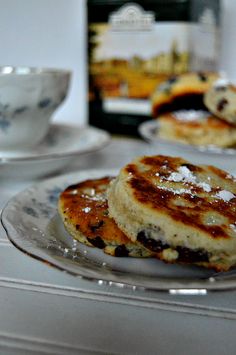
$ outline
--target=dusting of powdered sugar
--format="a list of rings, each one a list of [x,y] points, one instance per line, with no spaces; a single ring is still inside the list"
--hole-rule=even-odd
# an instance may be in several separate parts
[[[179,111],[175,111],[172,113],[173,115],[177,120],[186,122],[199,121],[206,119],[209,115],[209,112],[202,110],[177,110]]]
[[[197,184],[200,188],[201,186],[205,192],[210,192],[211,190],[211,186],[208,184],[204,182],[201,182]]]
[[[230,227],[234,232],[235,234],[236,232],[236,225],[235,224],[231,224],[229,225]]]
[[[230,174],[227,174],[226,178],[232,180],[234,182],[236,182],[236,177]]]
[[[177,182],[190,183],[202,188],[205,192],[209,192],[211,191],[211,187],[208,183],[204,182],[199,182],[198,183],[197,178],[186,166],[182,166],[180,167],[179,167],[177,172],[172,172],[167,179],[169,181]]]
[[[83,212],[88,213],[92,210],[91,209],[90,207],[86,207],[82,209]]]
[[[213,87],[216,89],[222,88],[223,87],[227,87],[229,84],[229,80],[227,78],[223,77],[222,77],[218,79],[213,83]]]
[[[225,202],[227,202],[236,197],[235,196],[235,195],[229,191],[225,190],[220,190],[222,191],[217,192],[215,196],[216,198],[220,198],[221,199]]]
[[[162,186],[158,186],[158,188],[162,190],[169,191],[177,195],[188,194],[192,195],[192,194],[191,190],[185,189],[184,188],[178,189],[174,189],[170,187]]]

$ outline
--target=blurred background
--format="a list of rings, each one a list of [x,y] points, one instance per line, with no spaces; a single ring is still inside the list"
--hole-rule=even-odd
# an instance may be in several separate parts
[[[87,122],[86,88],[87,84],[86,67],[86,0],[80,0],[0,0],[0,65],[22,65],[33,66],[67,68],[72,70],[73,74],[73,78],[68,97],[64,104],[56,113],[54,117],[54,121],[66,122],[76,124],[82,124]],[[236,23],[235,19],[236,11],[236,1],[230,0],[222,0],[222,25],[220,58],[219,62],[220,70],[224,70],[232,79],[236,80],[236,67],[235,63],[236,51],[236,47],[234,43],[236,35]]]

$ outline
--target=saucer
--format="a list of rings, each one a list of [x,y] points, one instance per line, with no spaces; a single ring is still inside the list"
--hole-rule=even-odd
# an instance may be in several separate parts
[[[58,171],[67,165],[76,157],[99,150],[109,143],[110,139],[110,135],[105,131],[94,127],[86,126],[81,127],[77,126],[58,124],[51,124],[48,134],[40,144],[29,150],[7,151],[0,151],[0,177],[32,178],[41,176],[45,176],[56,171]]]

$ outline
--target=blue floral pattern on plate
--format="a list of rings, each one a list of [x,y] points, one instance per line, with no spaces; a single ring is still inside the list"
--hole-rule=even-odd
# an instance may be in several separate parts
[[[60,194],[63,189],[62,187],[58,187],[56,186],[52,188],[47,190],[46,191],[46,200],[42,202],[41,202],[37,199],[33,197],[31,199],[29,202],[29,205],[23,205],[22,207],[22,211],[28,215],[32,217],[37,218],[39,219],[40,217],[49,218],[52,216],[55,211],[55,209],[58,199],[59,194]]]

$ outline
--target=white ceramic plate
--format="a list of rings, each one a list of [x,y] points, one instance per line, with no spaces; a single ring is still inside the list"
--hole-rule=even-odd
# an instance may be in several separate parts
[[[156,147],[158,154],[161,154],[173,156],[180,156],[194,163],[199,164],[203,164],[214,165],[220,168],[230,172],[232,174],[236,174],[236,149],[224,149],[216,147],[210,146],[196,146],[175,142],[165,139],[158,137],[158,121],[153,119],[154,120],[147,121],[143,123],[139,126],[139,132],[142,137]]]
[[[42,142],[30,150],[26,150],[10,152],[0,152],[0,177],[6,177],[10,176],[19,177],[25,177],[30,178],[38,176],[45,176],[48,174],[58,170],[70,163],[75,157],[99,150],[109,143],[110,139],[110,136],[107,132],[97,128],[88,126],[83,127],[68,125],[56,124],[52,124],[48,134]]]
[[[77,276],[100,283],[106,283],[121,286],[129,286],[133,288],[139,288],[170,291],[177,290],[189,290],[194,291],[232,289],[236,288],[236,271],[215,274],[211,271],[196,267],[175,265],[168,265],[155,259],[123,258],[118,258],[106,255],[99,249],[87,247],[71,238],[65,229],[57,212],[57,201],[59,193],[67,186],[89,178],[96,178],[109,175],[114,177],[117,172],[108,170],[90,170],[46,180],[23,191],[10,200],[3,210],[1,218],[8,237],[15,246],[25,253],[71,274]]]

